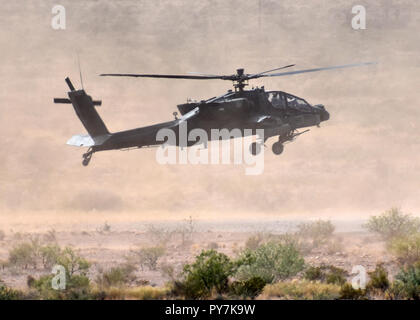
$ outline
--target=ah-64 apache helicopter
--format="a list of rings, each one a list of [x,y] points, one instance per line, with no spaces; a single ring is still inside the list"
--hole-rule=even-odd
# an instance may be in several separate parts
[[[215,75],[201,74],[179,75],[147,74],[101,74],[101,76],[136,77],[179,79],[208,80],[216,79],[233,81],[234,89],[222,95],[198,102],[190,102],[176,106],[182,115],[179,119],[174,111],[175,120],[144,127],[112,133],[107,128],[94,107],[101,105],[101,101],[94,101],[83,89],[79,90],[75,89],[69,78],[65,79],[70,89],[68,93],[69,99],[54,98],[55,103],[71,103],[89,135],[75,135],[66,144],[82,147],[89,147],[88,151],[83,155],[83,165],[88,166],[93,153],[100,151],[131,148],[139,148],[159,145],[165,143],[156,139],[158,131],[164,128],[173,129],[177,136],[176,145],[180,145],[178,129],[181,123],[186,121],[188,125],[188,131],[199,128],[205,130],[210,138],[211,129],[240,129],[243,134],[250,131],[255,134],[259,128],[264,130],[264,137],[250,144],[250,152],[255,155],[259,153],[266,140],[271,137],[278,136],[278,141],[272,145],[272,152],[278,155],[283,152],[285,142],[293,141],[297,136],[310,130],[299,132],[298,129],[314,126],[319,126],[320,122],[329,120],[329,114],[322,104],[312,105],[300,97],[281,91],[265,91],[264,87],[245,90],[249,80],[265,77],[277,77],[326,70],[360,66],[373,64],[371,62],[276,73],[272,72],[295,66],[290,65],[254,74],[246,74],[243,69],[238,69],[235,75]],[[196,142],[188,142],[188,147]]]

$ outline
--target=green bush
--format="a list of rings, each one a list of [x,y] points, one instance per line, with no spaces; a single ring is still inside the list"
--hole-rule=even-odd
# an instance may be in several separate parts
[[[420,263],[416,263],[416,264],[402,269],[396,277],[396,282],[400,282],[400,286],[399,286],[405,297],[409,299],[420,300]]]
[[[28,284],[30,288],[36,291],[40,299],[83,299],[92,299],[90,283],[87,273],[89,269],[90,265],[86,259],[78,255],[79,254],[70,247],[67,247],[60,251],[59,254],[56,258],[56,264],[63,266],[65,271],[66,279],[66,285],[64,290],[57,290],[53,289],[52,284],[53,275],[48,275],[42,276],[38,279],[28,278]]]
[[[385,292],[385,299],[394,300],[400,300],[407,299],[407,295],[405,291],[405,287],[403,282],[398,280],[396,280],[391,283],[389,287]]]
[[[6,286],[0,281],[0,300],[19,300],[23,298],[23,293],[17,290],[12,289]]]
[[[420,261],[420,233],[416,233],[411,235],[400,238],[396,238],[391,240],[389,246],[390,251],[394,254],[399,262],[403,264],[412,264]]]
[[[403,214],[400,209],[396,208],[391,208],[391,209],[378,216],[372,216],[369,220],[364,226],[366,228],[371,232],[379,234],[384,240],[390,240],[396,238],[405,237],[419,231],[420,229],[420,220],[407,214]]]
[[[370,278],[370,279],[367,285],[368,290],[373,289],[378,289],[384,291],[388,289],[390,285],[390,283],[388,277],[388,273],[382,264],[378,264],[375,269],[374,271],[368,273]]]
[[[38,299],[49,300],[85,300],[93,298],[91,291],[90,282],[88,277],[84,275],[75,275],[69,276],[66,271],[66,285],[65,289],[61,290],[57,290],[53,289],[52,284],[53,275],[47,275],[34,280],[31,284],[31,288],[36,290],[38,295]]]
[[[322,267],[309,266],[305,271],[303,278],[310,281],[323,281],[325,278],[325,273]]]
[[[129,283],[133,281],[135,278],[134,274],[135,268],[132,264],[125,264],[118,267],[111,268],[110,270],[99,275],[96,280],[97,284],[102,288],[115,287],[120,287]]]
[[[328,239],[334,234],[335,228],[333,224],[329,221],[318,220],[313,222],[303,223],[299,224],[297,228],[298,228],[297,235],[303,238],[310,240],[312,243],[313,247],[317,247],[327,242]]]
[[[322,265],[318,267],[311,266],[306,269],[304,275],[304,279],[311,281],[318,281],[325,282],[329,284],[333,284],[342,285],[346,282],[346,276],[348,275],[346,271],[340,268],[330,265]]]
[[[246,250],[242,253],[237,262],[239,267],[236,274],[239,280],[246,280],[255,277],[260,277],[267,283],[271,283],[278,280],[287,278],[295,275],[304,268],[304,260],[293,243],[287,244],[283,244],[275,242],[269,242],[262,245],[254,251]]]
[[[89,262],[84,258],[78,255],[79,254],[70,247],[65,247],[60,254],[57,259],[57,264],[62,265],[65,269],[68,275],[71,277],[75,274],[86,275],[87,272],[90,266]]]
[[[148,267],[151,270],[155,270],[157,269],[157,265],[158,259],[164,255],[166,250],[165,249],[165,248],[161,246],[156,246],[158,247],[148,247],[140,249],[137,253],[138,257],[138,261],[143,271],[144,267]]]
[[[249,298],[253,299],[259,295],[263,290],[266,284],[266,283],[262,278],[258,277],[254,277],[244,281],[236,281],[232,283],[230,287],[230,291],[232,295],[237,296],[244,298]]]
[[[210,297],[214,293],[221,294],[227,292],[228,288],[228,280],[235,270],[235,266],[227,256],[214,250],[209,250],[205,251],[202,251],[200,255],[196,257],[195,263],[185,265],[183,269],[183,280],[174,282],[174,294],[183,296],[189,299],[197,299]]]
[[[61,249],[58,245],[54,244],[53,245],[49,245],[41,247],[39,250],[42,262],[42,264],[45,269],[49,269],[53,267],[58,262],[61,252],[62,254]]]
[[[346,281],[347,272],[344,270],[340,268],[333,266],[329,266],[328,265],[329,269],[327,273],[326,279],[325,281],[330,284],[334,284],[343,285]]]
[[[339,299],[348,300],[366,300],[366,291],[362,289],[354,289],[352,285],[350,283],[346,283],[341,287],[340,292],[340,294]]]
[[[36,269],[37,263],[38,249],[33,243],[27,242],[19,244],[12,248],[9,252],[9,263],[11,266],[18,267],[26,269],[31,266]]]

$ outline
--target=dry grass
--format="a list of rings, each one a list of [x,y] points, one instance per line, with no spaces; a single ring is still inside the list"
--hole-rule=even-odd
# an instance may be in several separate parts
[[[165,299],[170,291],[170,289],[163,287],[142,286],[141,287],[125,288],[121,288],[115,287],[107,288],[104,292],[105,299],[114,300],[160,300]]]
[[[339,296],[340,286],[333,284],[327,284],[318,282],[302,281],[291,281],[287,282],[279,282],[274,284],[268,285],[264,288],[263,293],[259,297],[259,299],[271,299],[300,300],[328,300],[337,299]]]

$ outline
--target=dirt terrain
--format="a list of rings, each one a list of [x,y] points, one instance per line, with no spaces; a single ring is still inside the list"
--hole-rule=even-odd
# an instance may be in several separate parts
[[[201,250],[213,248],[234,258],[245,246],[247,239],[258,234],[265,236],[276,235],[293,232],[299,223],[308,220],[266,219],[260,221],[256,219],[223,221],[192,219],[186,219],[162,221],[150,221],[138,220],[124,221],[120,220],[109,221],[92,218],[90,222],[69,223],[65,221],[49,221],[28,222],[24,219],[4,227],[0,226],[5,233],[5,237],[0,243],[0,261],[7,261],[10,248],[21,242],[37,238],[43,241],[52,241],[51,237],[61,247],[72,246],[92,264],[88,275],[93,281],[99,272],[124,263],[140,248],[154,246],[165,246],[165,255],[159,259],[157,270],[142,269],[139,265],[136,274],[137,281],[132,285],[148,283],[153,286],[162,286],[169,280],[169,276],[162,271],[164,265],[174,266],[175,273],[179,273],[186,262],[191,262]],[[386,250],[384,242],[363,230],[362,226],[363,220],[332,221],[336,228],[331,244],[314,249],[304,255],[306,263],[312,265],[330,264],[342,268],[351,273],[353,266],[362,265],[369,271],[373,270],[377,263],[383,262],[391,277],[397,272],[398,268],[393,258]],[[0,278],[9,286],[22,289],[26,288],[27,275],[38,276],[50,272],[39,267],[20,270],[6,267],[0,270]]]

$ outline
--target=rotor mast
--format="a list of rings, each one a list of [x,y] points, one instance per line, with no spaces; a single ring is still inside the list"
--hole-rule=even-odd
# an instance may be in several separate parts
[[[247,83],[248,78],[246,77],[244,77],[244,68],[241,68],[237,69],[237,79],[233,79],[233,85],[235,89],[235,91],[239,90],[241,92],[243,91],[244,87],[248,85],[248,81]]]

